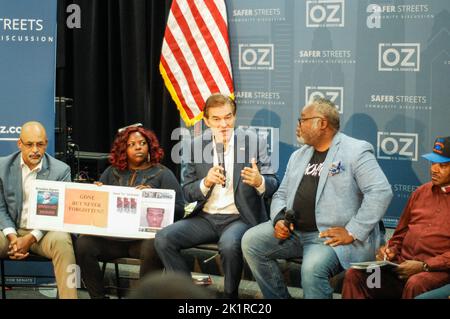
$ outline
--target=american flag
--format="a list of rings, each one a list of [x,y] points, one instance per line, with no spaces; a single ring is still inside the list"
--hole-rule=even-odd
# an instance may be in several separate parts
[[[228,28],[226,8],[224,0],[173,0],[166,27],[160,61],[160,70],[166,86],[175,102],[186,125],[190,126],[202,119],[204,102],[213,93],[221,93],[234,97],[234,93],[230,58]]]

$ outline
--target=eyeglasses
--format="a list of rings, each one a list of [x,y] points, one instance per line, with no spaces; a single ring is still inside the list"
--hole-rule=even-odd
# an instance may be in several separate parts
[[[35,146],[39,149],[42,149],[47,146],[47,142],[39,142],[35,143],[29,142],[25,143],[22,139],[20,139],[21,143],[26,147],[24,148],[31,149]]]
[[[304,122],[308,120],[315,119],[317,119],[318,118],[323,120],[324,119],[323,117],[315,116],[316,117],[302,118],[298,118],[298,124],[300,125]]]

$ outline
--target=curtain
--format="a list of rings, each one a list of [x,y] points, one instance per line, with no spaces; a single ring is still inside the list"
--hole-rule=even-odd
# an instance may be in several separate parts
[[[68,125],[72,127],[72,138],[82,151],[108,153],[118,128],[139,122],[156,133],[166,154],[163,163],[178,175],[178,167],[170,160],[170,150],[177,141],[171,141],[171,133],[174,128],[179,127],[180,120],[178,111],[165,88],[158,68],[162,42],[171,0],[58,0],[58,19],[57,82],[56,95],[73,98],[73,107],[67,110]],[[66,19],[71,15],[65,11],[69,4],[79,5],[81,14],[81,29],[69,29],[66,24]]]

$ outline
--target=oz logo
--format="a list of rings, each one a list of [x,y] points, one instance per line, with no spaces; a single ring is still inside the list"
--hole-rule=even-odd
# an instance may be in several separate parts
[[[379,43],[378,66],[378,71],[420,71],[420,43],[394,43],[390,44],[386,43]]]
[[[239,69],[244,70],[274,70],[274,44],[239,44]]]
[[[383,132],[378,132],[377,137],[377,158],[382,159],[403,160],[418,161],[418,134],[412,133],[405,133]]]
[[[325,98],[329,100],[335,104],[337,109],[338,109],[339,113],[343,114],[343,109],[344,91],[343,87],[321,86],[305,86],[305,104],[312,102],[316,98]]]
[[[306,27],[344,27],[344,0],[306,0]]]

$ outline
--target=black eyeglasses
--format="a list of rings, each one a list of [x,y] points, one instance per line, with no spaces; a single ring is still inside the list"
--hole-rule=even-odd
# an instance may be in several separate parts
[[[298,118],[298,124],[300,125],[304,122],[308,120],[320,118],[318,119],[324,119],[323,117],[315,116],[316,117],[302,118]]]

